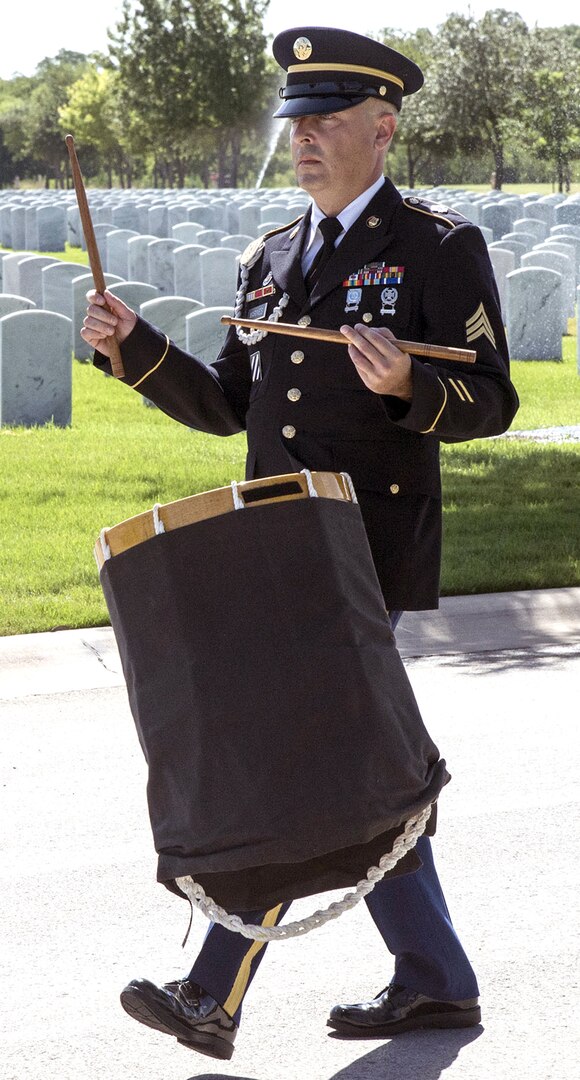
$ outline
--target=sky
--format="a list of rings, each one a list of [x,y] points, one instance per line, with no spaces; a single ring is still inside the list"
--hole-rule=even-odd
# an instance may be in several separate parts
[[[556,26],[580,20],[572,17],[570,0],[553,0],[548,4],[543,0],[497,0],[491,4],[474,0],[445,0],[435,7],[429,0],[417,0],[391,15],[385,0],[365,0],[364,6],[351,0],[302,0],[271,0],[265,26],[267,33],[274,34],[293,26],[316,24],[333,26],[360,32],[377,32],[386,26],[409,32],[421,26],[434,30],[450,13],[455,12],[480,18],[486,9],[503,8],[519,12],[528,26]],[[61,0],[15,0],[4,15],[0,31],[0,78],[9,79],[16,73],[32,75],[41,59],[56,55],[61,48],[84,53],[107,50],[107,28],[114,26],[121,13],[122,0]]]

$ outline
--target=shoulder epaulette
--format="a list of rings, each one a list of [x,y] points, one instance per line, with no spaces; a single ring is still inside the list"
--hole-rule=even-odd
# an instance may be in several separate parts
[[[464,223],[469,223],[467,218],[444,204],[411,196],[403,199],[404,205],[410,209],[427,215],[441,221],[449,228],[454,228],[458,225]]]
[[[266,241],[273,236],[277,235],[286,231],[297,225],[301,222],[304,215],[300,215],[299,217],[288,223],[268,231],[251,242],[244,250],[240,258],[240,265],[249,267],[253,265],[261,254],[264,248]]]

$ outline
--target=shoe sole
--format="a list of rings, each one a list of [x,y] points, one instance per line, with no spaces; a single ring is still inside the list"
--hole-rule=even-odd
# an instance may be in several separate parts
[[[159,1006],[157,1010],[139,994],[135,992],[123,991],[120,996],[121,1005],[128,1015],[140,1023],[159,1032],[175,1037],[180,1044],[205,1055],[221,1060],[231,1060],[235,1047],[230,1043],[212,1034],[196,1033],[193,1038],[191,1029],[170,1014],[165,1014]]]
[[[427,1029],[456,1029],[477,1026],[481,1021],[481,1011],[480,1006],[459,1012],[443,1013],[412,1017],[398,1021],[394,1021],[387,1024],[366,1027],[352,1023],[346,1020],[339,1020],[327,1019],[327,1025],[341,1034],[356,1038],[386,1037],[414,1030]]]

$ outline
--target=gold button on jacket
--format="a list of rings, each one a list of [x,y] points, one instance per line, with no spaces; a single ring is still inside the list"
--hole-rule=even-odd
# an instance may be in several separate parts
[[[296,434],[296,428],[291,425],[285,425],[282,429],[282,433],[285,438],[290,439],[294,438]]]

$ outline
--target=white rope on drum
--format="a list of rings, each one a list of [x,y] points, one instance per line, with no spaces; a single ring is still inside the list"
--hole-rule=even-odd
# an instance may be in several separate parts
[[[232,479],[231,484],[232,495],[234,507],[235,510],[245,509],[245,504],[242,498],[239,493],[238,482]]]
[[[156,503],[153,507],[152,511],[155,534],[158,535],[165,533],[165,527],[163,522],[160,516],[159,511],[162,504]]]
[[[279,926],[267,927],[260,925],[244,923],[239,916],[229,914],[204,892],[203,887],[190,876],[176,878],[176,884],[189,899],[192,909],[197,908],[210,920],[251,940],[260,941],[283,940],[303,935],[338,917],[358,904],[402,857],[416,845],[418,839],[424,832],[433,808],[429,805],[407,821],[403,830],[397,837],[390,852],[381,857],[378,865],[369,869],[366,878],[358,883],[354,891],[347,892],[340,901],[333,902],[328,907],[300,920]]]
[[[312,478],[312,474],[310,470],[306,468],[300,471],[305,477],[307,485],[308,493],[310,497],[318,497],[318,493],[314,485]]]

